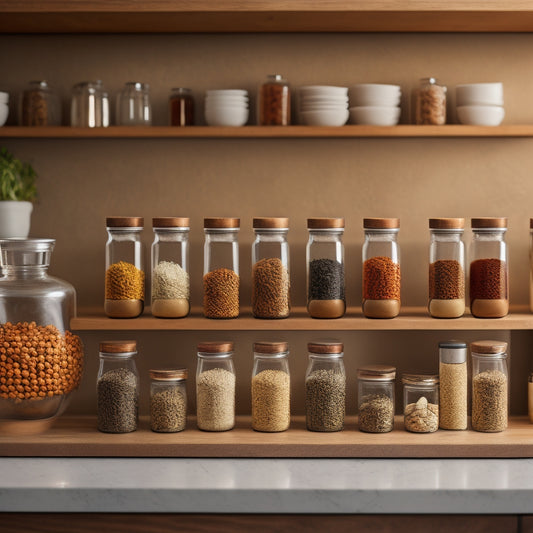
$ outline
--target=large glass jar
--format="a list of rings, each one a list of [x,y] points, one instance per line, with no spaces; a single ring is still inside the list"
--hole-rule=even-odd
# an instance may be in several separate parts
[[[83,368],[83,348],[80,338],[69,331],[70,323],[76,312],[76,297],[74,288],[69,283],[47,275],[55,239],[10,239],[0,241],[0,263],[2,275],[0,279],[0,429],[7,432],[39,432],[48,428],[56,417],[64,411],[71,393],[79,386]]]
[[[172,126],[190,126],[194,125],[194,101],[191,89],[187,88],[172,88],[171,95],[169,100],[170,114],[170,122]]]
[[[401,286],[400,253],[397,237],[401,222],[396,218],[364,218],[364,224],[365,240],[362,251],[363,269],[363,314],[370,318],[394,318],[399,314],[401,305],[400,292]]]
[[[151,383],[150,390],[150,421],[152,431],[166,433],[179,432],[184,430],[186,426],[187,408],[187,395],[186,386],[188,374],[188,369],[159,369],[157,370],[150,370]]]
[[[149,85],[144,83],[134,82],[127,82],[122,90],[117,96],[116,119],[117,125],[130,126],[139,126],[143,125],[148,126],[152,124],[152,110],[151,106]]]
[[[238,235],[240,224],[240,218],[204,218],[205,241],[204,248],[204,273],[203,278],[204,300],[204,315],[208,318],[235,318],[239,316],[239,260]]]
[[[505,236],[507,229],[507,217],[498,217],[496,218],[473,218],[471,222],[473,238],[470,250],[470,305],[472,315],[478,318],[499,318],[507,315],[509,310],[508,287],[508,251]]]
[[[21,93],[19,104],[19,125],[24,126],[56,126],[61,125],[61,102],[58,93],[43,80],[44,81],[30,81],[28,85]]]
[[[344,245],[342,240],[345,226],[344,218],[309,218],[307,222],[309,237],[306,249],[307,262],[307,307],[309,315],[314,318],[338,318],[343,316],[346,310],[345,289]]]
[[[467,430],[467,391],[468,387],[467,368],[467,347],[466,343],[458,341],[444,341],[439,343],[439,368],[440,390],[440,403],[439,424],[440,428],[450,430]]]
[[[152,253],[151,270],[152,274],[151,309],[153,316],[163,318],[180,318],[188,315],[190,307],[189,251],[189,218],[177,217],[157,217],[152,220],[154,235],[154,241],[152,245]]]
[[[71,126],[76,127],[108,127],[110,123],[109,98],[108,94],[100,80],[95,81],[82,82],[75,85],[72,90],[71,109]]]
[[[421,78],[419,87],[414,92],[415,118],[414,116],[415,124],[420,125],[442,125],[446,123],[446,96],[447,88],[439,83],[436,78]]]
[[[291,112],[289,83],[279,74],[267,75],[267,80],[262,84],[259,90],[258,101],[258,109],[259,125],[270,125],[285,126],[290,124]]]
[[[290,308],[289,294],[290,288],[290,267],[289,246],[286,239],[288,231],[288,218],[277,217],[267,218],[253,218],[253,227],[256,238],[252,246],[252,312],[255,317],[268,319],[285,318],[289,316]]]
[[[431,374],[416,374],[406,373],[402,375],[402,382],[404,386],[404,426],[407,431],[417,433],[428,433],[437,431],[439,426],[439,376]]]
[[[133,318],[138,316],[143,312],[145,293],[144,250],[140,237],[143,227],[144,221],[143,217],[106,217],[108,237],[106,248],[105,301],[104,307],[106,315],[113,318]]]

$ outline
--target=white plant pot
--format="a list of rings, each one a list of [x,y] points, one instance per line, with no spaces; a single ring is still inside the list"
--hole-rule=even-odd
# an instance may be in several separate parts
[[[0,201],[0,238],[27,238],[30,230],[31,215],[33,207],[33,203],[26,201]]]

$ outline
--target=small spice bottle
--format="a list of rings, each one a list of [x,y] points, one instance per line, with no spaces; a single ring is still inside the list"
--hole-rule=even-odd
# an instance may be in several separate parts
[[[203,283],[204,295],[203,299],[204,305],[204,315],[208,318],[235,318],[239,316],[239,259],[238,234],[240,227],[240,218],[204,218],[205,241],[204,248],[204,270]]]
[[[478,318],[499,318],[507,315],[509,310],[508,287],[508,251],[505,239],[507,228],[507,217],[497,217],[495,218],[473,218],[471,222],[473,238],[470,250],[470,303],[472,315]]]
[[[24,126],[56,126],[61,124],[61,102],[58,94],[53,88],[49,86],[48,81],[30,81],[28,85],[21,93],[19,104],[19,125]]]
[[[306,399],[306,423],[308,431],[325,432],[333,432],[340,431],[344,428],[345,408],[346,377],[343,359],[343,344],[339,342],[314,342],[308,344],[309,360],[305,379]]]
[[[130,126],[149,126],[152,122],[152,111],[150,99],[150,89],[148,84],[137,82],[127,82],[122,90],[117,97],[116,120],[117,125]]]
[[[396,368],[388,365],[369,365],[358,369],[357,373],[358,383],[358,427],[360,431],[371,433],[384,433],[392,431],[394,424],[395,404],[394,406]]]
[[[528,412],[529,422],[533,424],[533,373],[530,373],[528,380]]]
[[[108,127],[110,123],[109,98],[107,91],[104,88],[102,81],[98,80],[96,81],[82,82],[75,85],[72,90],[71,109],[71,126],[76,127]]]
[[[289,316],[290,308],[289,294],[290,288],[290,267],[289,246],[286,239],[288,231],[288,218],[278,217],[262,218],[253,218],[253,227],[255,235],[255,240],[252,246],[252,310],[254,317],[270,319],[285,318]]]
[[[100,343],[99,362],[99,368],[97,380],[97,408],[98,430],[109,433],[127,433],[137,430],[138,414],[139,378],[135,362],[137,351],[136,341],[130,340],[126,341],[108,341]]]
[[[172,126],[190,126],[194,125],[194,101],[191,89],[187,88],[173,88],[169,99],[170,117],[170,122]]]
[[[459,218],[429,218],[430,238],[429,261],[429,300],[428,307],[430,315],[436,318],[457,318],[463,316],[465,309],[465,247],[462,238],[464,230],[464,218]]]
[[[288,342],[256,342],[253,347],[254,351],[254,362],[251,385],[252,401],[252,427],[255,431],[268,432],[279,432],[286,431],[290,424],[290,379],[288,359]]]
[[[197,425],[200,430],[216,432],[231,430],[235,423],[235,389],[236,379],[232,357],[233,353],[233,342],[203,342],[198,345],[198,357],[196,379]]]
[[[144,221],[143,217],[121,217],[113,216],[106,218],[108,237],[106,245],[105,301],[104,308],[106,315],[113,318],[133,318],[138,316],[143,312],[145,291],[144,250],[140,237],[143,227]]]
[[[152,219],[154,238],[152,246],[152,259],[151,263],[152,275],[152,300],[151,311],[153,316],[163,318],[180,318],[188,315],[190,307],[189,251],[189,217],[157,217]]]
[[[183,431],[186,427],[187,405],[187,400],[186,383],[188,375],[187,369],[162,369],[158,370],[150,370],[151,385],[150,388],[150,421],[152,431],[167,433]]]
[[[447,88],[439,83],[435,78],[421,78],[419,87],[414,92],[415,118],[415,124],[420,125],[442,125],[446,123],[446,96]]]
[[[270,125],[285,126],[290,124],[291,107],[290,106],[290,91],[288,81],[278,74],[267,75],[267,80],[261,86],[259,90],[258,101],[258,109],[259,125]]]
[[[406,373],[402,377],[402,382],[404,386],[404,426],[407,431],[418,433],[428,433],[437,431],[439,426],[439,375]]]
[[[440,390],[440,407],[439,426],[441,429],[454,430],[463,430],[467,429],[467,392],[468,385],[466,356],[467,358],[467,347],[466,343],[458,341],[445,341],[439,343],[439,368]]]
[[[472,428],[477,431],[484,432],[501,432],[507,428],[508,414],[508,373],[506,360],[507,343],[502,341],[488,341],[476,341],[470,344],[472,358]]]
[[[345,291],[345,275],[343,238],[345,223],[344,218],[308,218],[307,223],[309,238],[306,248],[307,264],[307,309],[310,316],[314,318],[338,318],[343,316],[346,310]]]
[[[362,309],[365,316],[371,318],[394,318],[399,314],[401,305],[400,296],[401,279],[400,264],[400,249],[397,241],[400,225],[399,218],[365,218],[363,223],[365,235],[365,240],[362,251],[363,267],[363,302]]]

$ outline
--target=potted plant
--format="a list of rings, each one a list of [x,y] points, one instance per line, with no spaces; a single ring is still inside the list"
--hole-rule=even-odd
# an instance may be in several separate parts
[[[35,182],[37,176],[32,166],[17,159],[6,148],[0,148],[0,238],[27,238],[30,230],[30,220],[33,207],[32,201],[37,197]]]

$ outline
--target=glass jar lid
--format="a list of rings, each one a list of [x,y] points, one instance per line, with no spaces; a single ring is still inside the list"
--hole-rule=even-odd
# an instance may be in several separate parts
[[[204,229],[208,229],[237,230],[240,228],[240,219],[231,217],[208,217],[204,219]]]
[[[318,217],[313,218],[307,218],[307,228],[311,230],[334,229],[343,230],[345,226],[345,218],[336,218]]]
[[[363,218],[363,225],[364,229],[379,230],[398,231],[400,227],[400,218],[376,218],[372,217],[370,218]]]
[[[343,343],[336,341],[317,341],[308,343],[308,351],[313,354],[324,354],[326,355],[331,354],[338,355],[343,353],[344,347]]]
[[[428,386],[433,386],[439,383],[439,374],[413,373],[404,373],[402,376],[402,383],[407,385]]]
[[[173,94],[178,95],[190,95],[192,94],[192,90],[189,88],[178,87],[176,88],[172,88],[171,91]]]
[[[507,217],[478,217],[471,219],[471,225],[472,229],[499,230],[507,230]]]
[[[286,217],[253,217],[253,230],[254,229],[289,230],[289,219]]]
[[[267,356],[284,356],[288,354],[288,342],[277,342],[261,341],[253,344],[253,349],[254,353]]]
[[[152,228],[174,229],[189,230],[190,220],[188,217],[156,217],[152,218]]]
[[[505,355],[508,346],[507,342],[504,341],[486,340],[472,342],[470,345],[471,352],[474,354],[484,356],[500,356]]]
[[[392,366],[386,365],[367,365],[369,366],[360,367],[357,371],[357,375],[358,379],[373,381],[394,381],[396,376],[396,368]]]
[[[31,238],[27,239],[12,238],[8,239],[0,239],[0,267],[20,267],[43,266],[48,266],[50,263],[51,254],[54,248],[55,243],[55,239]]]
[[[444,230],[463,231],[465,224],[465,218],[429,218],[429,228],[436,230]]]
[[[184,368],[180,368],[176,369],[154,369],[150,370],[150,376],[152,380],[161,381],[185,381],[188,376],[188,369]]]
[[[112,340],[110,341],[105,341],[100,343],[99,348],[100,354],[111,355],[115,357],[126,357],[137,354],[137,346],[135,340]]]
[[[439,342],[439,354],[440,362],[447,364],[460,364],[466,362],[467,352],[467,343],[460,341],[455,341],[445,341]]]
[[[126,228],[124,227],[133,228],[138,228],[142,229],[144,225],[144,217],[131,217],[115,216],[106,217],[106,226],[116,228]]]
[[[197,347],[198,354],[201,358],[202,355],[211,356],[226,356],[230,355],[233,351],[234,347],[234,343],[231,341],[205,341],[199,343]]]

